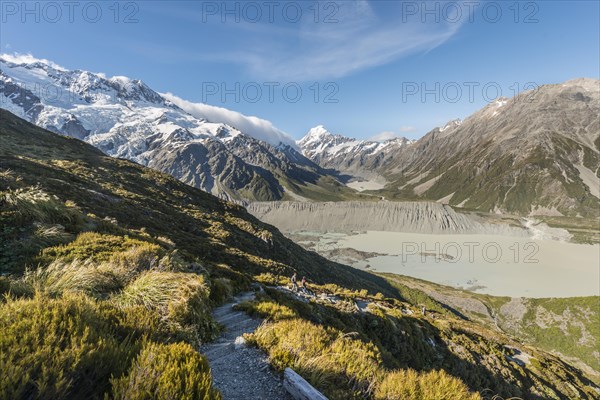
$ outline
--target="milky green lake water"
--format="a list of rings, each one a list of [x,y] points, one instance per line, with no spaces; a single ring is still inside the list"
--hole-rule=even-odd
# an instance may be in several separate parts
[[[586,245],[547,240],[490,235],[437,235],[370,231],[353,235],[330,234],[323,236],[322,241],[335,242],[336,247],[387,254],[359,262],[353,266],[364,268],[368,263],[375,271],[402,274],[446,285],[499,296],[526,297],[564,297],[600,295],[600,245]]]

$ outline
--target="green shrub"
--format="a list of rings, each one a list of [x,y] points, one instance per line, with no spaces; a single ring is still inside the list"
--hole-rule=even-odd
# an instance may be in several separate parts
[[[190,272],[192,271],[198,273],[205,272],[204,267],[200,264],[192,262],[189,262],[179,250],[170,250],[164,257],[159,260],[157,269],[164,271],[177,272]]]
[[[237,305],[236,308],[245,311],[250,314],[264,318],[268,318],[274,321],[286,319],[298,318],[299,316],[294,310],[289,307],[277,303],[273,301],[255,301],[251,302],[243,302]]]
[[[52,399],[80,398],[90,399],[99,398],[110,389],[109,378],[113,375],[119,375],[123,373],[138,350],[137,345],[129,340],[129,333],[119,327],[118,312],[106,304],[100,304],[82,295],[69,295],[59,299],[52,299],[38,294],[33,299],[8,300],[0,306],[0,398],[5,399],[33,398]]]
[[[5,272],[14,273],[23,271],[27,262],[37,255],[41,249],[50,246],[54,246],[71,241],[73,239],[73,235],[65,230],[65,226],[58,224],[49,224],[29,221],[25,222],[21,221],[15,212],[7,212],[3,209],[0,213],[0,224],[2,227],[0,230],[0,273]],[[0,193],[0,200],[2,196]]]
[[[0,295],[2,295],[10,292],[11,282],[11,281],[8,277],[2,276],[0,276]]]
[[[147,271],[141,274],[112,299],[121,307],[143,306],[158,313],[166,328],[173,334],[174,338],[196,342],[203,339],[210,339],[216,331],[215,324],[212,319],[208,299],[208,290],[204,282],[204,277],[195,274],[153,271]]]
[[[406,399],[419,400],[477,400],[482,398],[477,394],[471,393],[463,382],[441,370],[422,373],[410,370],[400,370],[389,373],[387,373],[375,392],[375,400],[402,400]]]
[[[289,278],[283,276],[275,275],[271,273],[262,273],[255,276],[254,280],[265,285],[274,286],[284,286],[290,284]]]
[[[162,254],[161,247],[157,245],[144,241],[124,236],[119,236],[103,234],[94,232],[85,232],[79,234],[74,241],[64,245],[52,247],[44,249],[36,261],[41,264],[46,265],[59,258],[69,262],[76,259],[85,260],[90,259],[97,262],[110,261],[117,265],[130,267],[136,269],[148,269],[155,265]]]
[[[221,398],[220,394],[212,387],[212,379],[208,363],[205,358],[187,344],[183,343],[170,344],[166,345],[162,344],[149,343],[143,349],[131,367],[126,376],[112,380],[113,386],[113,397],[117,400],[194,400],[198,399],[209,400],[213,399],[217,400]]]
[[[297,361],[301,358],[309,359],[321,355],[333,339],[333,333],[322,327],[300,319],[293,319],[264,325],[258,328],[252,336],[252,340],[256,342],[259,346],[269,350],[269,352],[278,348],[290,354],[293,359]],[[281,369],[292,366],[285,363],[280,363],[276,358],[274,361],[275,366]]]
[[[268,351],[272,364],[279,368],[291,367],[312,383],[316,387],[322,390],[332,399],[345,399],[353,397],[363,397],[369,394],[380,372],[381,357],[375,346],[343,335],[334,329],[322,327],[300,319],[289,319],[262,326],[248,339]]]
[[[232,297],[234,292],[232,284],[230,279],[224,278],[215,278],[211,280],[210,299],[216,304],[221,304]]]
[[[369,392],[377,377],[382,360],[378,350],[372,343],[366,343],[359,340],[352,339],[347,336],[342,336],[333,341],[325,353],[320,359],[316,360],[316,364],[329,373],[334,373],[345,378],[349,378],[353,391],[359,391],[365,393]]]

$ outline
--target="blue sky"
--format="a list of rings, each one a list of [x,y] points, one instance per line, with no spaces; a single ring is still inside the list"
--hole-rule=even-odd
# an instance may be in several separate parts
[[[0,52],[28,54],[51,60],[69,69],[81,69],[140,79],[159,92],[169,92],[191,102],[205,102],[269,120],[280,129],[298,138],[315,125],[324,124],[330,131],[360,138],[402,136],[416,138],[454,118],[463,118],[480,108],[498,94],[510,97],[524,88],[581,77],[600,78],[600,10],[598,1],[476,2],[422,2],[378,1],[228,2],[224,9],[223,2],[171,1],[75,2],[71,9],[62,2],[27,2],[3,0],[0,5]]]

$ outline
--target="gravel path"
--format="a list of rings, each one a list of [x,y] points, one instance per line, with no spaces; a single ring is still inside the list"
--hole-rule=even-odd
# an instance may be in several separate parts
[[[234,310],[233,306],[237,303],[254,299],[254,292],[247,292],[237,296],[229,303],[215,309],[213,313],[214,318],[225,327],[223,334],[214,342],[202,346],[200,350],[208,358],[211,368],[215,387],[221,391],[224,400],[251,400],[255,399],[294,400],[282,385],[282,377],[271,369],[266,354],[259,349],[246,346],[241,336],[245,333],[251,333],[259,326],[262,321],[256,318],[252,318],[243,312]]]

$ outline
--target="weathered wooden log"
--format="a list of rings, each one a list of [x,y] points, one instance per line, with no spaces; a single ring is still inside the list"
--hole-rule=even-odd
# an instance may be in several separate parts
[[[284,380],[283,384],[285,388],[295,400],[329,400],[324,395],[317,390],[303,378],[290,368],[286,368],[284,372]]]

